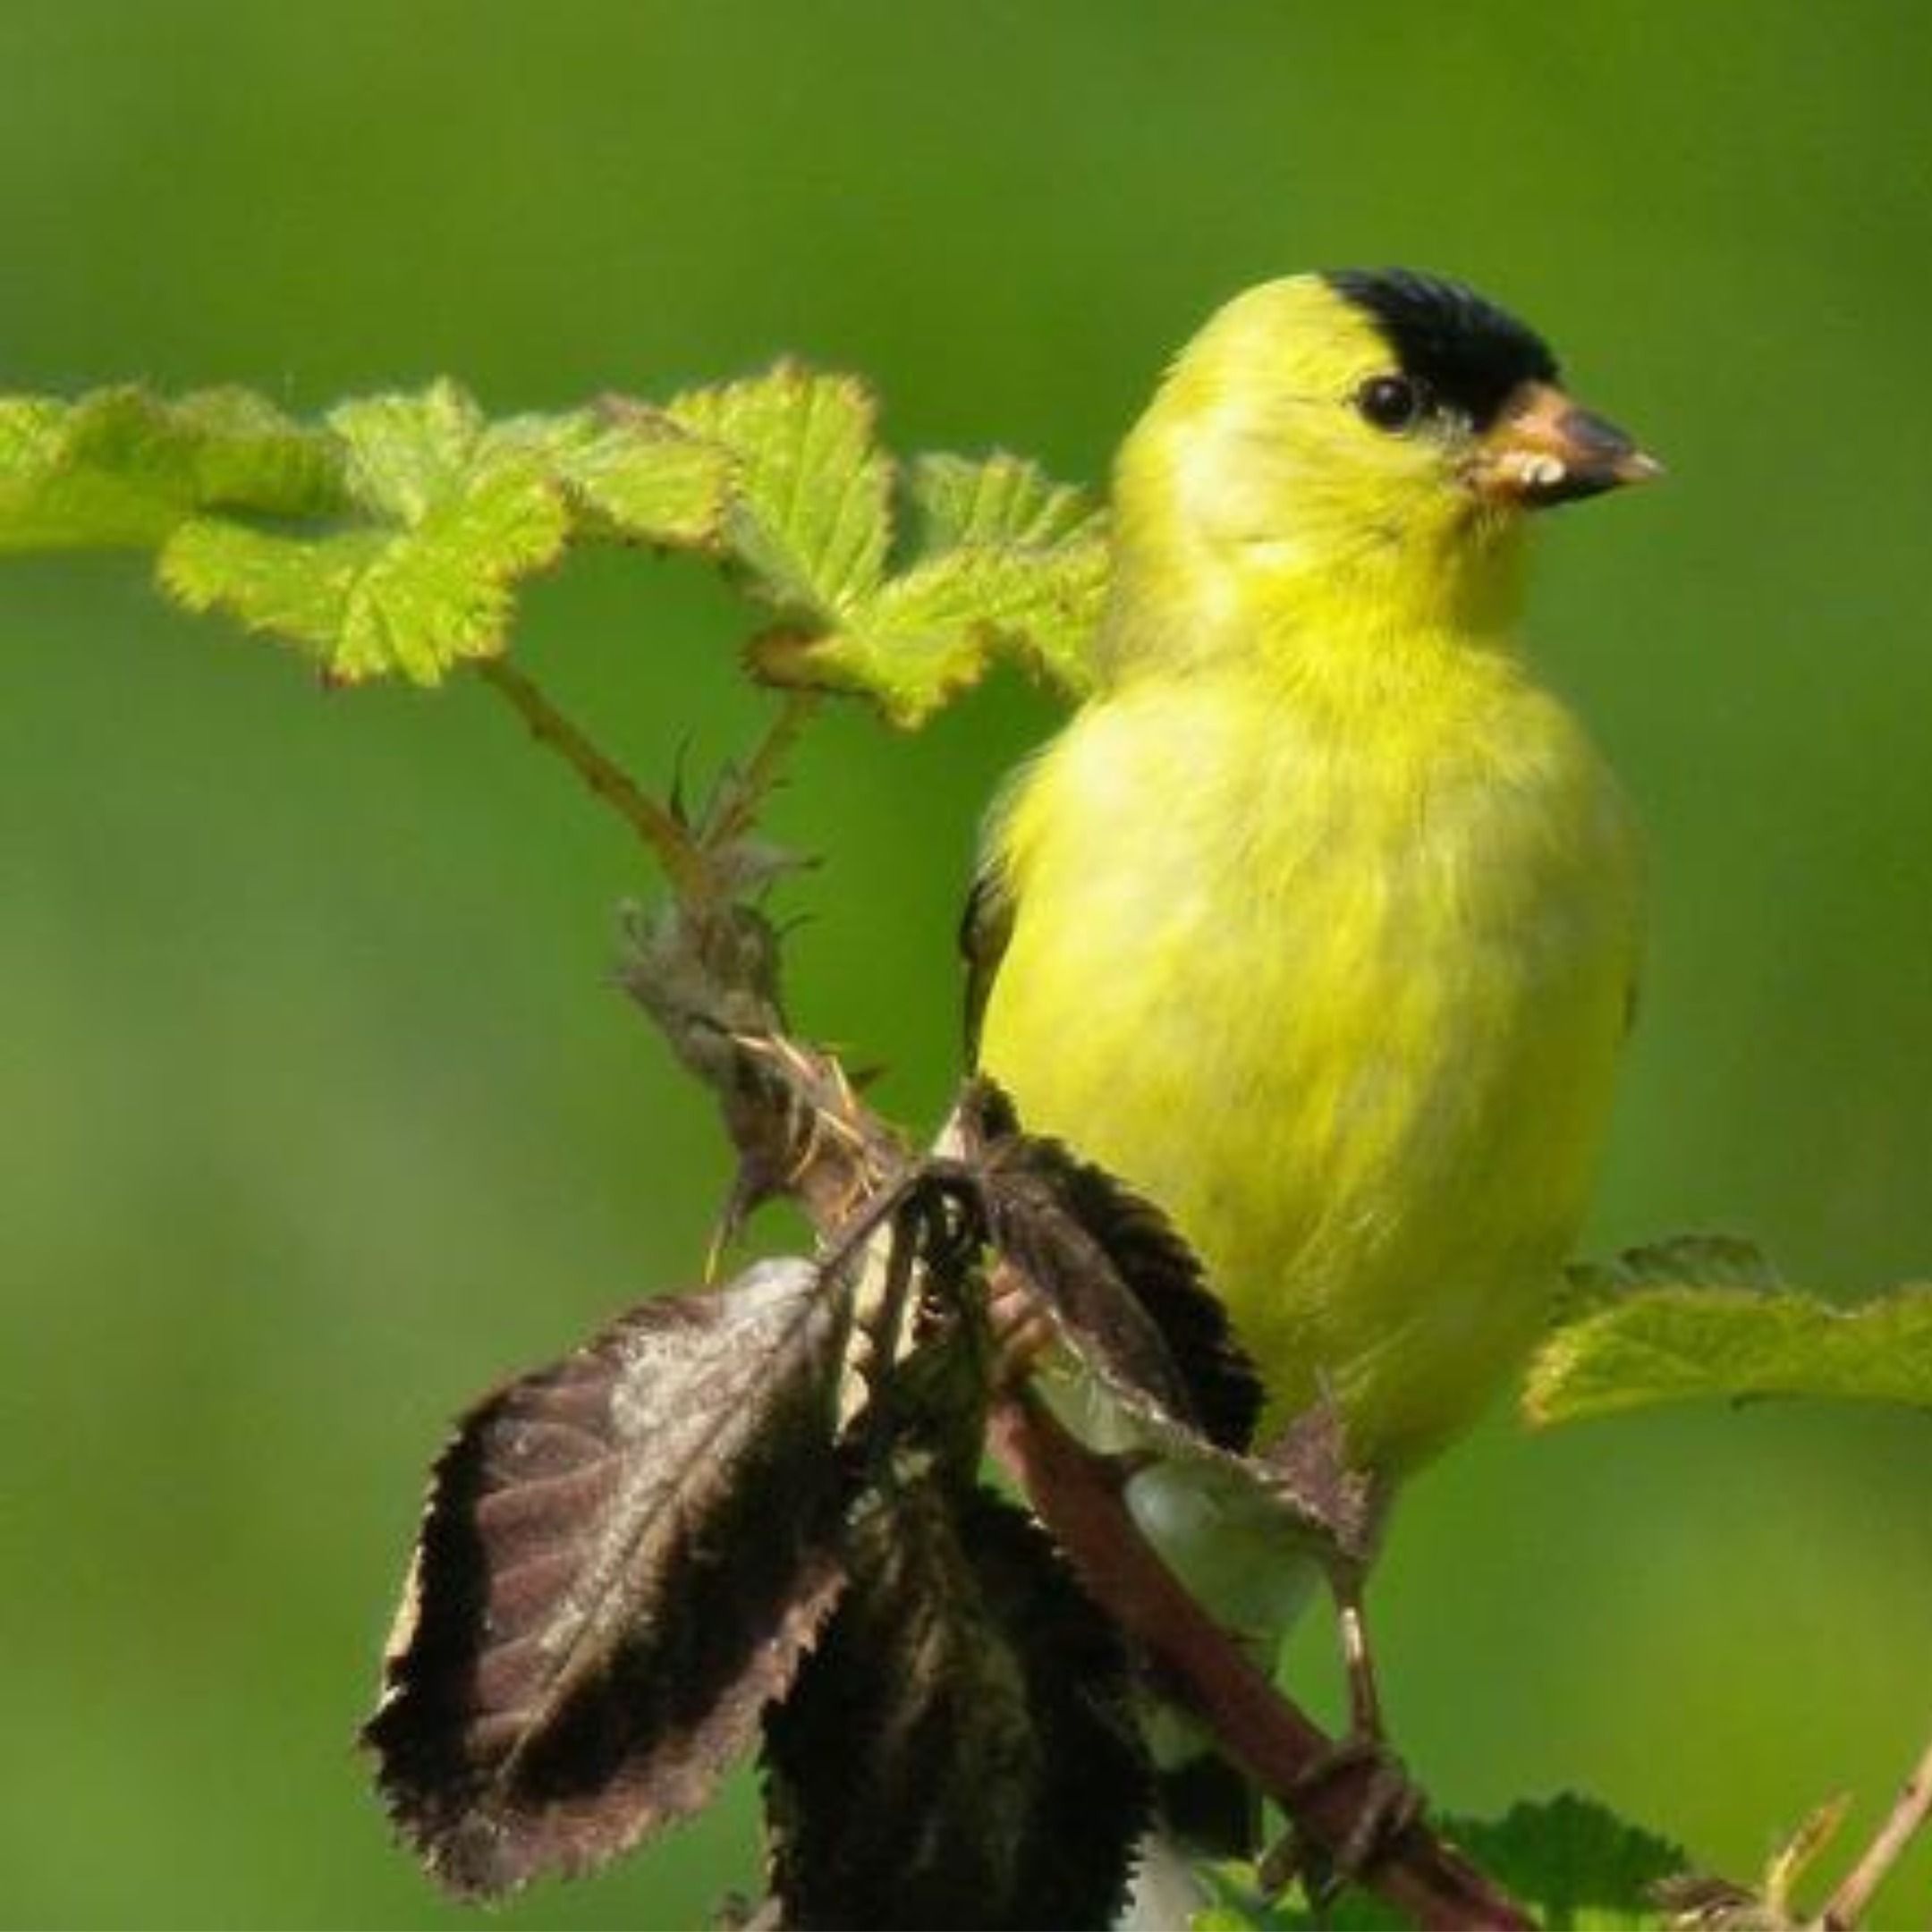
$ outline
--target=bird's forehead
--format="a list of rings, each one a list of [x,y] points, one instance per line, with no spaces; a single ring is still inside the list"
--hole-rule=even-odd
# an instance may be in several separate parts
[[[1181,372],[1198,374],[1210,381],[1245,380],[1265,390],[1313,396],[1345,394],[1368,371],[1391,364],[1389,342],[1368,312],[1344,301],[1318,275],[1301,275],[1256,285],[1229,301],[1211,318],[1183,354]]]
[[[1263,284],[1233,299],[1213,318],[1182,357],[1181,371],[1208,384],[1252,382],[1278,393],[1312,396],[1344,394],[1373,370],[1399,368],[1479,425],[1493,419],[1505,397],[1523,381],[1555,381],[1558,365],[1543,340],[1513,316],[1457,283],[1404,270],[1341,270]]]
[[[1329,271],[1319,280],[1352,309],[1371,322],[1405,372],[1480,423],[1488,421],[1512,391],[1526,382],[1555,382],[1559,375],[1555,359],[1544,341],[1520,319],[1464,285],[1447,279],[1406,269]]]

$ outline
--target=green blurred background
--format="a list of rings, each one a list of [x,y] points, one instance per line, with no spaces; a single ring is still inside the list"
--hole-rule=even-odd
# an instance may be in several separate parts
[[[1096,479],[1166,355],[1225,293],[1297,266],[1404,261],[1455,271],[1521,309],[1556,340],[1582,392],[1668,459],[1668,487],[1554,521],[1535,624],[1549,674],[1580,702],[1640,802],[1656,846],[1655,961],[1593,1239],[1600,1248],[1693,1226],[1751,1232],[1801,1280],[1850,1295],[1932,1267],[1932,640],[1927,628],[1931,37],[1917,4],[513,4],[10,0],[0,11],[0,387],[248,381],[298,409],[449,371],[503,411],[741,372],[787,349],[875,378],[899,447],[1009,445]],[[0,1480],[0,1916],[13,1925],[437,1926],[465,1922],[391,1845],[352,1749],[428,1460],[453,1411],[496,1376],[558,1353],[627,1299],[691,1276],[726,1170],[708,1109],[608,985],[614,901],[650,888],[632,846],[477,688],[326,697],[293,660],[160,608],[137,561],[86,559],[0,569],[0,1262],[5,1467]],[[1662,1415],[1532,1439],[1500,1421],[1415,1487],[1379,1586],[1380,1644],[1398,1737],[1429,1789],[1465,1812],[1571,1784],[1599,1794],[1741,1877],[1820,1798],[1846,1788],[1867,1830],[1932,1712],[1932,1425],[1924,1415],[1772,1408]],[[831,861],[795,892],[794,1004],[801,1023],[891,1067],[886,1103],[930,1123],[953,1073],[953,923],[981,801],[1052,714],[1006,678],[913,739],[841,714],[809,742],[775,829]],[[526,661],[653,779],[745,744],[763,706],[733,674],[738,610],[691,566],[596,557],[530,596]],[[756,1866],[743,1790],[729,1807],[596,1881],[538,1890],[502,1924],[688,1925]],[[1890,1912],[1923,1920],[1932,1861],[1921,1852]],[[1319,1632],[1301,1647],[1318,1699],[1333,1696]]]

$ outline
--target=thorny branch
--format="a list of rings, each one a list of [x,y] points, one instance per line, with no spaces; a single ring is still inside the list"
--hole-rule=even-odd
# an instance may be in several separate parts
[[[863,1104],[832,1057],[789,1038],[778,997],[776,946],[768,924],[753,906],[709,899],[674,905],[637,924],[623,980],[687,1066],[713,1089],[741,1164],[734,1213],[778,1194],[798,1200],[827,1245],[842,1241],[852,1217],[907,1172],[912,1157],[904,1142]],[[1334,1859],[1346,1859],[1366,1794],[1360,1781],[1335,1773],[1335,1745],[1258,1671],[1180,1584],[1131,1521],[1112,1463],[1077,1443],[1021,1390],[996,1400],[988,1445],[1021,1487],[1094,1597],[1213,1730],[1223,1747],[1284,1809],[1309,1844]],[[1360,1880],[1424,1928],[1529,1928],[1529,1915],[1450,1845],[1417,1821],[1402,1831]]]

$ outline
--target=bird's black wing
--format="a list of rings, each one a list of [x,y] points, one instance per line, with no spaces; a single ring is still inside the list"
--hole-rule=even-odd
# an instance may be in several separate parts
[[[968,969],[963,1017],[965,1058],[969,1072],[977,1067],[983,1016],[996,974],[1013,932],[1016,905],[1009,886],[996,867],[984,863],[972,883],[962,914],[958,943]]]

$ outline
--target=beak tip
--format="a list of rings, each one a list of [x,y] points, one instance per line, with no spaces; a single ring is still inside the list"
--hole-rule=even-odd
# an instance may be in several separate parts
[[[1646,452],[1637,449],[1622,460],[1617,468],[1617,481],[1627,484],[1638,484],[1662,479],[1669,474],[1665,464]]]

